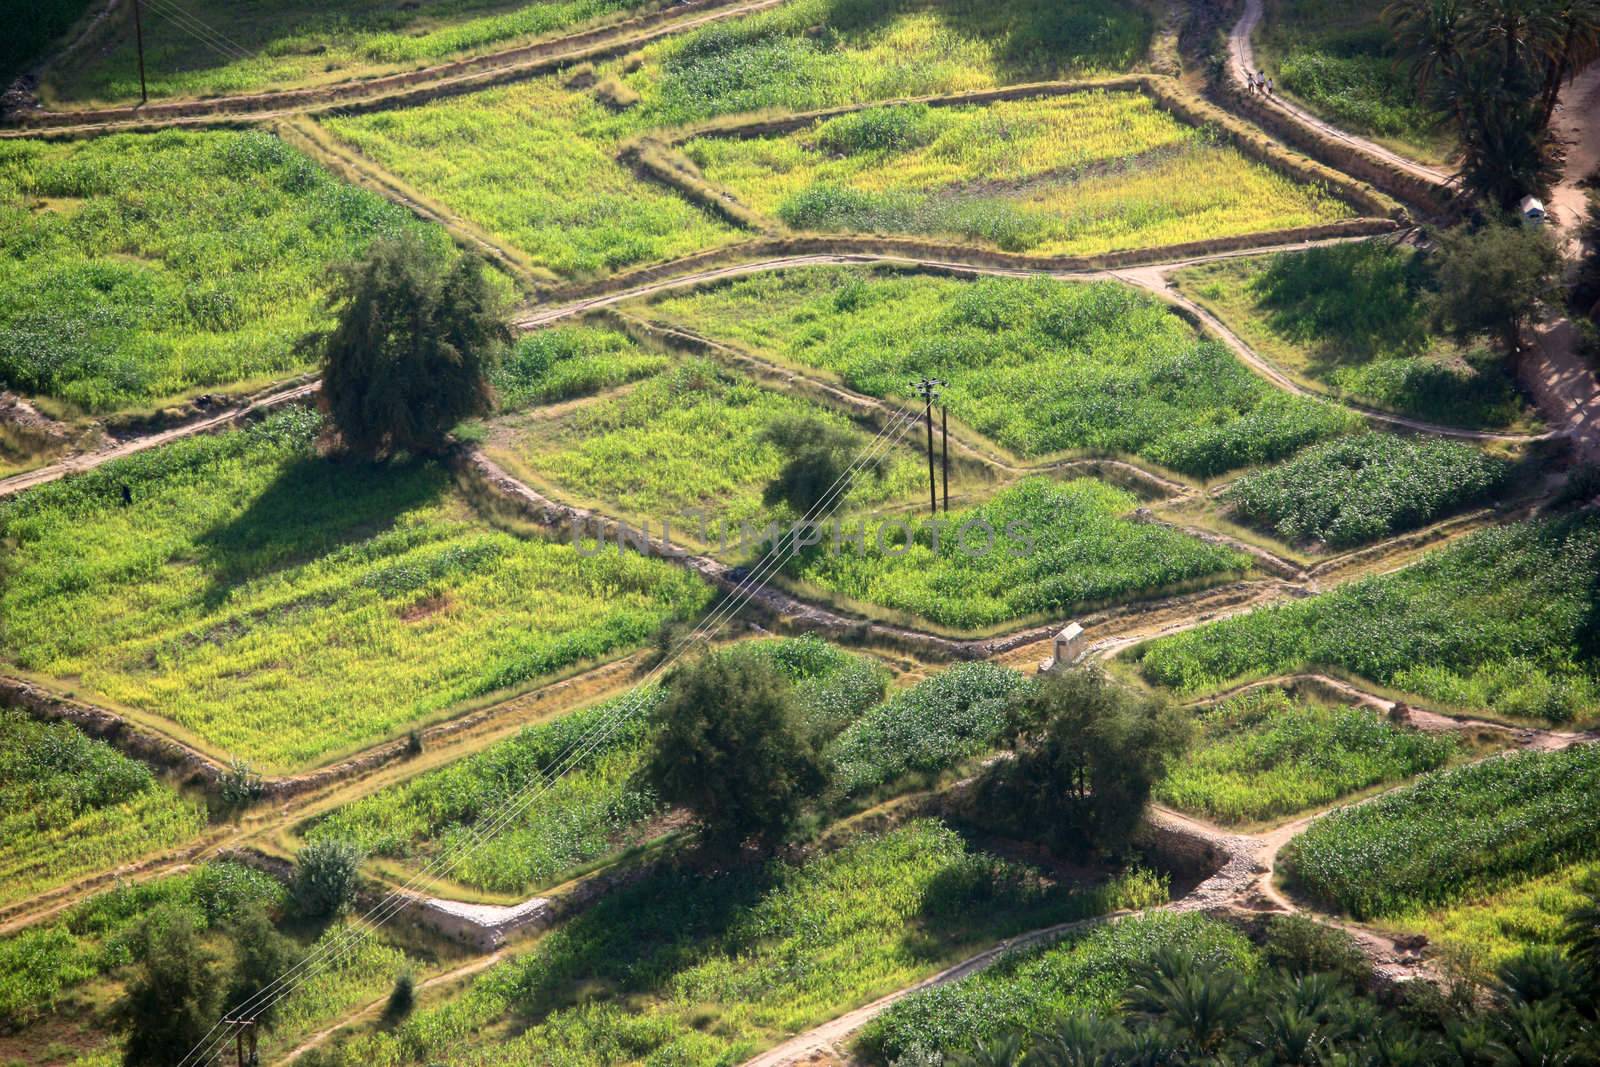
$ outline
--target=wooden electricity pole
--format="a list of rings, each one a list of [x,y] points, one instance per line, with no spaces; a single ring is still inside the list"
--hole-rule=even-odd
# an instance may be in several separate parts
[[[138,67],[141,86],[141,104],[148,103],[148,97],[146,84],[144,55],[142,35],[141,6],[140,0],[132,0],[132,5],[138,57]]]
[[[943,479],[943,510],[947,515],[949,500],[949,461],[948,438],[948,405],[941,405],[941,436]]]
[[[913,384],[915,389],[925,402],[925,414],[930,500],[930,513],[937,514],[938,508],[938,498],[933,443],[933,428],[932,409],[933,401],[938,398],[938,388],[944,384],[944,380],[924,378]]]

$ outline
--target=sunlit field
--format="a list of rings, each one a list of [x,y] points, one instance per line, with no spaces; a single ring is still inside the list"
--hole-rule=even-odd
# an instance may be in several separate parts
[[[267,132],[167,132],[151,135],[123,135],[66,143],[23,140],[0,141],[0,380],[68,412],[96,413],[151,405],[189,393],[281,378],[309,369],[314,359],[295,345],[310,330],[328,323],[321,299],[331,264],[357,256],[375,236],[417,229],[443,245],[443,231],[427,231],[407,210],[337,179]]]
[[[742,203],[796,231],[920,234],[1038,255],[1070,255],[1191,242],[1333,221],[1355,213],[1329,193],[1279,175],[1221,143],[1208,131],[1184,125],[1137,92],[1090,92],[957,108],[892,107],[849,114],[792,134],[753,138],[698,138],[683,148],[708,181],[733,193]]]
[[[943,395],[953,418],[1022,457],[1042,457],[1061,452],[1129,453],[1201,478],[1284,457],[1306,444],[1356,426],[1358,420],[1339,408],[1282,394],[1246,370],[1223,346],[1200,339],[1191,327],[1159,301],[1126,286],[996,278],[976,281],[840,268],[806,268],[754,276],[649,304],[646,313],[720,340],[734,342],[782,363],[825,372],[866,395],[906,398],[912,381],[924,373],[947,380]]]
[[[627,651],[647,641],[663,621],[697,613],[709,591],[683,569],[631,553],[608,552],[584,559],[570,544],[502,532],[476,517],[437,463],[413,462],[377,466],[320,458],[311,445],[319,423],[314,413],[291,410],[247,431],[187,440],[0,503],[0,531],[7,581],[0,599],[0,651],[15,668],[64,681],[83,697],[130,709],[267,770],[293,769],[368,744],[498,691],[523,687],[577,664]],[[135,502],[121,505],[123,485]]]

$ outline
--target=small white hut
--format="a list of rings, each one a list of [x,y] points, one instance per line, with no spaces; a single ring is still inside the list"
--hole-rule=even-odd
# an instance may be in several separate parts
[[[1080,660],[1086,653],[1088,644],[1083,627],[1076,622],[1072,622],[1056,635],[1053,644],[1053,657],[1040,663],[1040,673],[1047,673],[1057,669],[1071,666]]]
[[[1525,223],[1537,225],[1546,221],[1547,213],[1544,204],[1534,196],[1525,196],[1519,204],[1519,214]]]

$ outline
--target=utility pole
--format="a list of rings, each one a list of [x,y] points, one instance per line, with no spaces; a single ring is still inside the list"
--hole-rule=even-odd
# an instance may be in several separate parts
[[[948,410],[947,405],[941,405],[941,434],[943,481],[943,510],[947,515],[949,503],[949,487]]]
[[[137,47],[139,76],[141,85],[141,105],[146,104],[148,100],[145,73],[144,53],[142,36],[141,5],[140,0],[131,0],[132,4]]]
[[[236,1067],[258,1067],[259,1059],[257,1048],[257,1034],[255,1028],[255,1019],[228,1019],[224,1018],[223,1023],[233,1027],[236,1041]],[[245,1047],[245,1037],[248,1032],[249,1048],[247,1053]]]
[[[932,409],[933,401],[938,398],[938,388],[946,383],[942,379],[923,378],[912,385],[925,402],[925,413],[930,500],[930,513],[937,514],[938,508],[938,501],[933,444],[933,430]]]

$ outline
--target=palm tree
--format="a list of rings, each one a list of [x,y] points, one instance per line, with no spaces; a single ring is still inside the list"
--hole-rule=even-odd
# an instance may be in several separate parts
[[[1027,1067],[1111,1067],[1122,1062],[1119,1048],[1128,1038],[1127,1032],[1117,1023],[1092,1014],[1074,1014],[1066,1018],[1051,1032],[1036,1039],[1024,1062]]]
[[[1247,993],[1236,972],[1209,970],[1200,967],[1189,953],[1167,949],[1154,956],[1143,977],[1128,989],[1124,1002],[1129,1010],[1161,1023],[1190,1051],[1206,1057],[1220,1052],[1240,1029],[1249,1009]]]
[[[1000,1035],[979,1043],[975,1048],[954,1058],[951,1062],[956,1067],[1016,1067],[1022,1061],[1022,1036],[1018,1033],[1013,1032]]]
[[[1480,49],[1485,56],[1498,49],[1502,79],[1507,92],[1516,91],[1534,69],[1545,43],[1558,33],[1559,26],[1551,10],[1549,0],[1476,0],[1465,22],[1466,34],[1469,48]]]
[[[1600,874],[1590,874],[1578,888],[1583,898],[1580,904],[1566,914],[1561,940],[1569,959],[1582,969],[1592,991],[1600,993]]]
[[[1555,32],[1543,49],[1546,59],[1546,73],[1542,93],[1542,124],[1548,126],[1563,84],[1590,62],[1600,58],[1600,0],[1554,0],[1553,19]]]
[[[1383,11],[1384,21],[1395,31],[1400,56],[1409,57],[1411,79],[1419,95],[1424,95],[1437,76],[1453,74],[1460,60],[1464,19],[1461,0],[1396,0]]]

